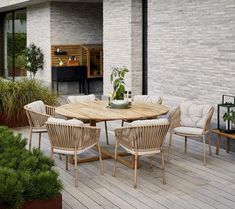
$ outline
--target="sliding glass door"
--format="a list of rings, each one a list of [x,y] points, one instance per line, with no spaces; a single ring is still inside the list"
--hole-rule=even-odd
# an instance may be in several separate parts
[[[24,68],[24,59],[23,54],[26,47],[26,39],[27,35],[26,30],[26,11],[25,9],[23,10],[18,10],[6,13],[4,17],[4,69],[5,73],[4,73],[6,78],[14,79],[18,77],[25,76],[26,76],[26,71]]]

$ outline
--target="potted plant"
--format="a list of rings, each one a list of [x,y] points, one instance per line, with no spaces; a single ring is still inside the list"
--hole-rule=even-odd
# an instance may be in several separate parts
[[[233,128],[232,130],[232,124],[234,124],[235,126],[235,111],[232,110],[231,112],[227,113],[224,114],[223,118],[226,123],[226,129],[231,131],[235,131]]]
[[[111,83],[113,86],[112,100],[122,100],[124,99],[124,95],[126,86],[125,81],[124,83],[126,73],[130,71],[125,67],[121,67],[123,68],[113,68],[112,71],[110,78]]]
[[[25,64],[25,68],[28,72],[29,71],[31,78],[34,78],[38,70],[43,70],[44,62],[44,56],[41,49],[38,47],[33,43],[31,43],[29,47],[26,48],[25,53],[25,57],[26,61]]]
[[[61,193],[62,187],[62,183],[57,172],[53,169],[54,161],[47,157],[38,149],[30,151],[25,148],[27,141],[20,136],[22,135],[14,135],[13,132],[6,128],[0,127],[0,209],[42,209],[62,209],[62,198]]]
[[[40,82],[33,79],[23,79],[15,82],[11,81],[6,81],[0,78],[0,125],[5,125],[9,127],[16,127],[28,125],[28,121],[24,109],[23,111],[23,106],[36,100],[42,100],[45,104],[52,105],[56,105],[58,102],[58,98],[57,94],[53,92],[46,87],[43,86]]]

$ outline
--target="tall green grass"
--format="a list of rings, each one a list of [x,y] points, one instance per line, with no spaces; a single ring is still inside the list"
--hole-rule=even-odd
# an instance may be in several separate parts
[[[10,127],[21,126],[26,125],[27,120],[23,109],[24,105],[32,102],[38,100],[42,100],[45,104],[52,105],[58,105],[58,99],[57,94],[53,92],[46,87],[42,85],[39,81],[32,79],[25,79],[13,82],[14,81],[6,81],[0,78],[0,125],[6,125]]]

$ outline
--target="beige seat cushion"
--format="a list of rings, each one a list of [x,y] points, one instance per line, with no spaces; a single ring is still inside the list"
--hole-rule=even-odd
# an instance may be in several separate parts
[[[145,120],[137,120],[131,123],[128,123],[128,125],[133,126],[146,126],[151,125],[149,126],[154,125],[169,125],[169,120],[166,118],[161,118],[163,119],[159,119]]]
[[[161,97],[157,96],[143,95],[138,95],[134,96],[133,100],[135,101],[133,102],[146,103],[155,103],[160,104],[161,102]]]
[[[66,120],[57,118],[49,117],[51,118],[48,118],[47,122],[50,123],[56,124],[69,125],[82,126],[83,124],[83,122],[79,120],[75,119]]]
[[[72,96],[69,96],[68,98],[68,102],[71,103],[87,102],[90,102],[95,101],[96,98],[94,94],[91,94],[89,95]]]
[[[31,103],[26,105],[27,108],[35,112],[42,113],[42,114],[46,114],[46,110],[44,102],[40,100],[36,101],[35,101]]]
[[[209,112],[212,108],[212,106],[210,105],[205,105],[201,104],[201,105],[194,104],[190,102],[183,102],[180,107],[181,113],[181,126],[189,127],[202,128],[203,128],[206,122],[207,117]]]
[[[193,135],[202,135],[203,131],[204,130],[200,128],[188,127],[177,127],[173,129],[175,130],[173,131],[177,134],[178,132],[178,134]]]

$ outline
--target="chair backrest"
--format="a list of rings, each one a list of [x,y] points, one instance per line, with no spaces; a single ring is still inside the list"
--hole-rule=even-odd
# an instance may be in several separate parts
[[[214,111],[214,109],[211,105],[199,104],[194,104],[191,102],[183,102],[180,106],[180,125],[183,126],[189,127],[204,128],[207,126],[208,120],[210,121]]]
[[[91,127],[83,126],[83,122],[75,119],[70,120],[56,119],[48,119],[48,122],[46,122],[46,127],[48,132],[49,138],[52,148],[54,148],[67,151],[75,150],[81,150],[93,145],[98,142],[100,133],[100,129],[95,127]]]
[[[149,103],[151,103],[162,104],[162,100],[160,96],[143,95],[142,95],[135,95],[133,99],[134,102]]]
[[[44,125],[46,121],[49,116],[49,115],[47,116],[46,112],[46,108],[44,102],[40,100],[31,103],[24,106],[29,123],[31,127],[40,127]]]
[[[169,127],[169,123],[168,119],[157,119],[153,120],[147,120],[135,121],[130,124],[130,126],[118,129],[115,130],[116,137],[117,137],[121,144],[125,146],[130,149],[134,149],[136,151],[152,151],[154,150],[163,148],[165,142],[165,138]]]
[[[96,100],[96,98],[94,94],[89,94],[91,95],[87,95],[73,96],[69,96],[67,100],[69,102],[67,103],[71,103],[86,102],[91,102]]]

